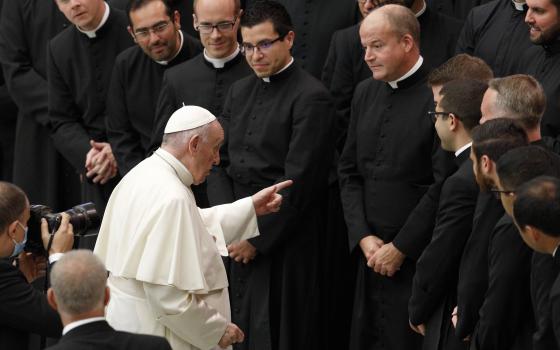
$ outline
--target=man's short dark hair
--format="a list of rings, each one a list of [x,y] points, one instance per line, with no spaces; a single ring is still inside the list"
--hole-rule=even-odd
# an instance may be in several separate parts
[[[27,198],[24,192],[17,186],[8,182],[0,181],[0,233],[5,230],[8,225],[20,218],[27,206]]]
[[[145,6],[149,3],[154,1],[158,1],[163,3],[166,9],[166,13],[172,20],[173,16],[173,11],[171,7],[170,0],[129,0],[126,7],[126,11],[128,16],[130,26],[133,27],[133,24],[131,18],[131,12],[135,11]]]
[[[428,77],[428,86],[442,85],[453,80],[460,79],[469,79],[481,81],[486,83],[493,78],[493,73],[491,69],[482,59],[465,54],[458,54],[448,60],[438,67],[432,70]]]
[[[516,193],[516,197],[513,208],[513,213],[518,226],[522,229],[527,226],[535,227],[547,235],[554,237],[560,237],[560,181],[558,178],[549,176],[540,176],[527,182],[520,186]]]
[[[488,86],[486,83],[480,81],[468,79],[452,80],[445,84],[440,91],[441,98],[439,105],[443,111],[453,113],[462,123],[465,129],[469,132],[478,125],[481,118],[481,113],[480,106],[485,92]]]
[[[481,125],[477,126],[472,130],[471,135],[473,141],[471,149],[478,160],[484,155],[488,156],[493,162],[497,162],[503,154],[512,149],[527,145],[528,141],[526,133],[522,126],[515,120],[507,118],[500,118],[498,119],[490,120]]]
[[[266,0],[260,0],[255,2],[250,6],[246,10],[242,16],[240,23],[241,27],[246,27],[250,28],[263,23],[269,21],[273,24],[273,27],[280,37],[286,36],[289,32],[294,30],[291,18],[288,12],[284,6],[276,1]]]
[[[530,146],[520,147],[510,150],[503,155],[496,163],[496,170],[503,188],[507,190],[515,190],[524,183],[539,176],[544,175],[560,177],[560,156],[542,147],[531,145]]]

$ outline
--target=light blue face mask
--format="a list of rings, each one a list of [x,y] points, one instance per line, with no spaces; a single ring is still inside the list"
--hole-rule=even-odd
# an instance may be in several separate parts
[[[14,239],[12,237],[12,240],[14,243],[15,244],[13,252],[11,256],[9,257],[14,257],[18,256],[21,252],[23,252],[25,245],[27,241],[28,227],[24,227],[18,220],[18,225],[20,225],[24,230],[24,237],[23,241],[19,243]]]

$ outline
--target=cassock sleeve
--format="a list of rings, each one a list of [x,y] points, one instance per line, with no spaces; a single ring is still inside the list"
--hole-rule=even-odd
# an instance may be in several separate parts
[[[167,286],[147,283],[142,283],[148,304],[159,322],[183,339],[187,342],[203,350],[211,349],[217,345],[224,333],[228,323],[227,319],[216,310],[206,303],[200,296],[177,289],[171,286]]]
[[[280,212],[258,217],[259,227],[266,228],[266,234],[250,239],[250,243],[262,254],[268,254],[272,252],[298,231],[296,227],[300,218],[314,206],[321,202],[320,198],[326,197],[329,170],[334,152],[334,144],[332,140],[334,134],[335,110],[329,94],[325,90],[299,95],[293,109],[291,136],[289,147],[284,163],[284,176],[276,181],[281,182],[289,179],[293,180],[293,185],[283,190],[282,189],[283,201]]]
[[[357,158],[356,140],[357,136],[357,120],[360,114],[355,109],[358,90],[353,99],[351,117],[346,141],[339,163],[339,177],[341,192],[341,198],[343,206],[345,220],[348,228],[349,245],[352,249],[365,237],[372,234],[372,230],[375,231],[375,228],[370,228],[366,220],[366,216],[364,206],[364,188],[363,179],[358,169]]]
[[[431,239],[435,223],[437,211],[439,205],[440,195],[444,180],[457,169],[456,168],[451,153],[443,150],[440,146],[440,141],[436,134],[434,141],[432,155],[432,160],[434,176],[434,182],[428,189],[417,205],[408,217],[405,223],[393,241],[394,246],[411,259],[416,260],[420,257],[424,249]]]
[[[525,310],[530,309],[529,278],[532,252],[528,246],[523,242],[516,228],[513,223],[503,224],[499,223],[496,227],[489,249],[489,282],[484,301],[479,313],[480,317],[477,328],[474,333],[474,341],[478,349],[487,349],[492,350],[509,349],[517,336],[526,329],[523,325],[530,322],[531,314]]]
[[[233,102],[233,87],[231,87],[228,92],[222,113],[219,119],[219,121],[224,130],[224,141],[220,149],[220,164],[213,167],[210,174],[207,179],[207,194],[210,205],[215,205],[229,203],[233,202],[235,199],[232,180],[229,176],[226,170],[230,163],[228,151],[229,131],[229,125],[231,117],[231,106]]]
[[[49,337],[60,337],[62,330],[62,324],[59,316],[56,311],[51,308],[48,303],[45,295],[28,284],[22,274],[16,269],[8,265],[7,261],[2,261],[0,268],[0,313],[2,316],[0,319],[0,326],[5,326],[26,332],[35,333]]]
[[[256,216],[253,202],[251,197],[247,197],[229,204],[225,204],[203,209],[199,209],[202,218],[208,230],[216,239],[216,243],[222,255],[228,256],[226,245],[240,240],[244,240],[255,237],[259,235]]]
[[[473,55],[476,43],[476,40],[474,24],[474,12],[475,11],[471,10],[462,29],[461,33],[458,38],[456,48],[456,54],[466,53],[465,54]]]
[[[30,57],[31,53],[25,36],[26,30],[23,21],[24,16],[22,8],[22,1],[4,1],[2,11],[0,22],[0,62],[3,70],[6,83],[12,97],[25,116],[33,116],[36,122],[44,126],[48,125],[47,112],[48,97],[47,90],[47,81],[33,67],[33,63]]]
[[[166,124],[170,117],[177,108],[176,103],[176,95],[173,86],[169,83],[168,76],[168,71],[166,71],[163,76],[161,88],[156,108],[154,127],[150,144],[150,151],[155,151],[161,144]]]
[[[556,339],[557,343],[560,344],[560,279],[557,278],[553,285],[551,290],[550,299],[552,319],[552,325]]]
[[[89,143],[90,137],[81,122],[81,116],[77,107],[74,103],[72,93],[63,78],[60,72],[65,67],[58,67],[53,55],[52,40],[48,46],[47,53],[48,91],[49,95],[48,102],[48,111],[49,121],[52,128],[52,136],[55,146],[60,152],[73,166],[76,170],[81,171],[85,168],[85,161],[87,152],[91,149]]]
[[[116,62],[112,75],[107,97],[107,110],[108,114],[106,120],[107,137],[117,161],[119,173],[123,176],[144,159],[144,151],[142,147],[139,134],[134,129],[130,121],[131,117],[127,108],[126,87],[122,84],[125,80],[121,67],[122,61],[119,56]]]
[[[420,257],[416,265],[416,272],[414,276],[411,297],[409,301],[409,314],[411,323],[415,325],[424,324],[429,320],[450,288],[456,288],[456,283],[458,268],[464,246],[470,234],[476,201],[476,184],[473,180],[470,184],[466,178],[451,176],[444,184],[441,195],[441,200],[438,211],[438,221],[434,231],[432,240]]]

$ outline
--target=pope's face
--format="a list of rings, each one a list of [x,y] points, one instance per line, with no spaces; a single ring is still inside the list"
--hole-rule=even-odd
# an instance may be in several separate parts
[[[55,0],[59,9],[69,21],[83,30],[93,30],[101,23],[105,10],[105,4],[103,0]]]
[[[560,20],[557,7],[554,5],[552,0],[527,0],[528,9],[525,20],[529,27],[529,36],[531,41],[535,44],[543,44],[555,39],[560,33]]]
[[[194,27],[199,29],[199,26],[217,26],[221,24],[221,26],[212,28],[212,32],[206,33],[201,27],[199,31],[200,38],[207,55],[213,58],[225,58],[232,54],[238,47],[237,35],[239,27],[239,21],[240,13],[236,13],[234,0],[199,0],[196,5],[195,14],[193,15]]]
[[[219,122],[215,121],[209,127],[208,133],[206,137],[201,139],[198,151],[195,156],[195,160],[196,162],[194,171],[192,171],[194,185],[202,183],[210,173],[211,170],[214,165],[218,165],[220,161],[219,151],[224,139],[224,131]]]
[[[163,1],[151,1],[130,13],[130,17],[132,26],[128,28],[135,41],[149,57],[157,61],[167,61],[175,56],[180,46],[180,37],[179,33],[180,25],[180,18],[177,12],[170,19]]]

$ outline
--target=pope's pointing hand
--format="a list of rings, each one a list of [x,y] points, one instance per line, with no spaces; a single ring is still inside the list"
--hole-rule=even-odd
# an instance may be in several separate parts
[[[293,184],[293,180],[287,180],[282,182],[266,188],[258,192],[252,196],[254,206],[257,217],[258,216],[264,215],[279,211],[282,201],[282,196],[278,192],[285,188],[289,187]]]

